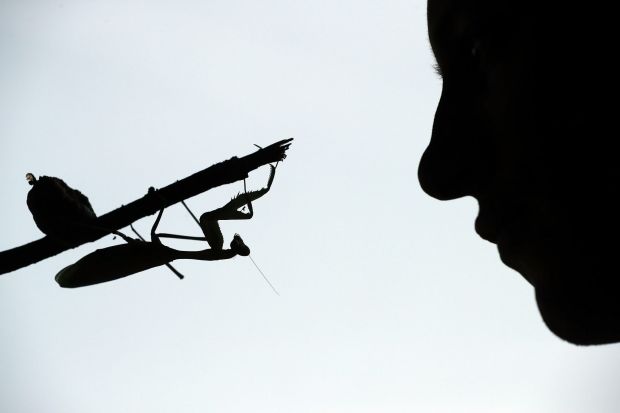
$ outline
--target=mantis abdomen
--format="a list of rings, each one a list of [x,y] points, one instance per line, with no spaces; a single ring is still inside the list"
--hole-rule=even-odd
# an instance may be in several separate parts
[[[62,288],[73,288],[95,284],[118,279],[135,273],[166,264],[179,257],[177,251],[163,245],[137,241],[127,244],[123,244],[96,250],[63,269],[54,278]]]

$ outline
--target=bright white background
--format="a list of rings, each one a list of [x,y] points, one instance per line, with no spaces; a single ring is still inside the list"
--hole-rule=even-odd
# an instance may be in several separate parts
[[[536,310],[532,290],[518,274],[501,265],[494,246],[477,238],[472,228],[478,205],[470,198],[442,204],[421,193],[416,177],[417,163],[429,137],[441,82],[433,72],[426,32],[424,1],[175,1],[0,1],[0,167],[2,251],[41,237],[26,206],[26,172],[59,177],[88,195],[98,215],[142,196],[149,186],[160,187],[234,155],[243,155],[285,137],[296,137],[288,158],[280,167],[271,193],[256,202],[254,220],[222,223],[227,242],[238,231],[252,248],[252,255],[282,294],[275,296],[246,257],[218,263],[178,262],[184,282],[163,267],[107,284],[75,290],[60,289],[52,278],[60,269],[97,248],[118,243],[110,237],[0,277],[0,411],[11,413],[179,412],[240,412],[348,413],[445,412],[610,413],[619,411],[620,347],[579,348],[560,341],[545,328]],[[199,230],[179,205],[166,211],[161,231],[200,235]],[[238,183],[189,200],[198,214],[221,205],[243,187]],[[248,183],[252,189],[265,185],[268,169],[253,172]],[[137,224],[146,234],[153,219],[148,217]],[[183,243],[180,248],[204,248],[196,243]]]

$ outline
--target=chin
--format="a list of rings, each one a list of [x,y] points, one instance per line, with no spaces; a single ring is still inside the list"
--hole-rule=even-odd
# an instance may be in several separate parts
[[[618,305],[615,298],[604,294],[591,295],[586,291],[566,291],[562,288],[551,290],[543,288],[536,288],[536,299],[540,313],[547,327],[556,335],[562,339],[577,345],[595,345],[615,343],[620,341],[620,330]]]
[[[620,342],[620,284],[617,274],[612,271],[615,267],[607,254],[593,254],[580,248],[572,249],[566,243],[557,241],[544,244],[534,242],[503,245],[499,242],[498,249],[503,262],[517,271],[534,286],[538,308],[544,322],[555,335],[564,340],[577,345],[596,345]]]

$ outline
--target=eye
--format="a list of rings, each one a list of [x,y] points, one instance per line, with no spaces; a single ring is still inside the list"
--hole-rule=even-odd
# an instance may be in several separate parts
[[[452,77],[473,78],[484,77],[485,70],[484,65],[486,59],[483,44],[478,36],[463,36],[450,48],[446,47],[441,53],[444,57],[444,62],[441,66],[438,62],[433,65],[434,72],[441,78],[444,78],[447,72]]]
[[[461,45],[461,49],[463,54],[463,58],[466,58],[477,65],[479,65],[482,58],[484,54],[484,46],[483,42],[479,36],[466,36],[462,41]]]
[[[470,53],[473,58],[478,58],[480,57],[481,49],[481,45],[479,40],[474,40],[470,50]]]
[[[467,63],[468,70],[473,79],[478,81],[479,86],[483,86],[486,84],[487,70],[486,64],[487,64],[486,54],[482,42],[477,38],[472,38],[467,43],[468,50]]]

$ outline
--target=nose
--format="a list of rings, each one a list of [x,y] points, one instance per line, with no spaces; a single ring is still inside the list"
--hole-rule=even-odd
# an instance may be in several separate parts
[[[423,190],[432,197],[442,200],[454,199],[469,195],[475,195],[481,188],[485,173],[490,168],[488,152],[490,148],[484,142],[484,133],[481,127],[480,114],[474,101],[464,101],[472,95],[457,90],[452,95],[445,85],[436,111],[430,142],[421,159],[418,170],[418,179]]]

